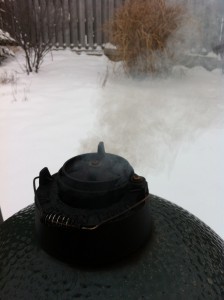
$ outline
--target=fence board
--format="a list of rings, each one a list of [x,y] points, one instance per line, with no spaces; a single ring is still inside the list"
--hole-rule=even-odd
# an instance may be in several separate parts
[[[57,21],[57,0],[52,0],[52,13],[54,28],[54,34],[53,32],[54,40],[54,45],[57,45],[57,32],[58,28]]]
[[[12,18],[16,18],[17,21],[19,21],[19,12],[20,8],[18,6],[16,1],[12,2],[10,2],[10,9],[13,13],[15,15],[10,17]],[[12,28],[13,32],[18,33],[19,31],[19,30],[13,21],[12,22],[13,26]],[[35,29],[34,30],[35,32]]]
[[[62,12],[63,21],[62,24],[63,42],[63,46],[65,47],[70,45],[70,40],[69,23],[69,17],[70,19],[69,13],[69,9],[68,0],[61,0]]]
[[[59,0],[53,0],[54,4],[54,13],[55,31],[55,37],[56,47],[63,46],[62,26],[62,12],[61,1]]]
[[[38,20],[39,16],[38,17],[39,9],[39,4],[38,0],[33,0],[33,9],[34,15],[33,17],[35,21],[34,20],[35,36],[35,42],[38,41],[38,35],[40,31],[40,28]]]
[[[14,15],[18,21],[19,23],[20,21],[20,15],[21,7],[22,6],[18,5],[19,4],[15,1],[11,2],[10,3],[11,8],[14,13]],[[15,28],[13,28],[18,35],[19,31],[18,25],[17,27],[13,21],[13,27]],[[36,29],[34,26],[34,39],[36,35]]]
[[[114,11],[115,1],[113,0],[109,0],[109,8],[108,21],[112,20],[112,19],[114,15]],[[108,39],[111,40],[111,33],[108,34]]]
[[[27,3],[28,11],[27,11],[29,23],[31,26],[29,28],[29,40],[32,42],[30,43],[34,42],[35,38],[35,34],[34,27],[32,25],[33,21],[32,23],[33,17],[33,13],[32,0],[28,0]]]
[[[48,40],[50,44],[55,45],[55,30],[56,32],[55,26],[55,22],[54,13],[55,9],[54,7],[53,0],[47,0],[46,3],[46,8],[47,22],[47,26],[46,30],[48,35]]]
[[[102,3],[103,7],[102,8],[102,24],[106,24],[108,21],[108,17],[109,19],[108,15],[109,5],[108,0],[104,0]],[[103,44],[108,42],[108,33],[105,29],[102,34],[103,39],[102,43],[103,41]]]
[[[120,8],[122,4],[122,0],[115,0],[115,10],[119,8],[119,6]]]
[[[75,0],[69,0],[68,5],[69,3],[70,19],[69,25],[70,31],[70,46],[73,48],[78,46],[78,34],[77,11],[77,1]]]
[[[37,14],[38,23],[39,29],[38,36],[38,40],[43,43],[47,43],[47,34],[46,27],[47,29],[46,18],[46,14],[45,16],[46,8],[46,4],[45,0],[37,0],[38,9]]]
[[[42,31],[40,15],[40,0],[35,0],[35,4],[36,20],[36,34],[37,40],[40,40],[42,37]]]
[[[91,0],[86,0],[86,15],[87,27],[86,25],[87,44],[88,46],[93,47],[93,20],[94,22],[93,15],[93,1]]]
[[[84,0],[78,0],[78,25],[79,41],[79,47],[84,47],[85,45],[85,5]]]
[[[40,8],[39,13],[40,13],[39,18],[39,20],[41,28],[41,32],[42,40],[45,44],[49,42],[48,32],[47,28],[47,10],[46,1],[44,0],[39,0],[39,4]]]
[[[114,7],[115,5],[114,0],[109,0],[109,20],[111,20],[114,14]]]
[[[101,0],[95,0],[95,42],[97,45],[101,45],[102,43],[102,29],[103,31],[102,24],[102,4]]]

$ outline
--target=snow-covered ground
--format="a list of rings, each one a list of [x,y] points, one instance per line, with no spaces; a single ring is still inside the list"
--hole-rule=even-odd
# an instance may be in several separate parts
[[[10,82],[0,85],[0,135],[1,139],[0,172],[0,205],[5,219],[34,201],[32,180],[43,167],[47,166],[51,173],[56,173],[66,160],[77,154],[96,151],[98,141],[104,140],[106,151],[118,154],[128,159],[138,173],[146,177],[149,185],[150,192],[156,194],[176,203],[197,216],[224,238],[224,163],[223,159],[224,147],[224,79],[219,69],[209,72],[200,67],[189,69],[176,66],[171,77],[158,79],[135,79],[125,77],[117,64],[115,73],[113,72],[114,66],[109,63],[106,57],[90,56],[85,54],[77,55],[74,51],[54,51],[53,58],[48,56],[39,73],[28,76],[21,71],[23,60],[21,53],[17,53],[17,60],[6,61],[0,68],[0,77],[8,77]]]

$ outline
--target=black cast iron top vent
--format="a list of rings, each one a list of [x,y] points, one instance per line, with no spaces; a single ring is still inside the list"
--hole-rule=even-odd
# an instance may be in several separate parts
[[[34,179],[35,202],[36,212],[36,229],[39,240],[43,248],[52,255],[66,260],[97,264],[112,261],[125,256],[136,250],[147,241],[151,230],[151,218],[149,212],[149,195],[147,182],[144,178],[135,174],[133,169],[126,159],[116,155],[105,153],[104,144],[100,142],[96,153],[83,154],[72,158],[65,163],[58,173],[51,175],[47,167],[41,170],[39,176]],[[39,177],[39,186],[36,190],[35,181]]]

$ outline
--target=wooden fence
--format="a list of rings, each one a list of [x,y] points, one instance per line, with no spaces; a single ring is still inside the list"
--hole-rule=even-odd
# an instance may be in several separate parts
[[[42,23],[40,24],[42,39],[46,43],[50,42],[57,47],[77,47],[94,48],[98,46],[101,46],[109,41],[108,31],[104,30],[104,26],[113,15],[116,9],[122,5],[125,0],[17,0],[21,3],[23,1],[29,2],[29,9],[36,12],[36,18],[40,17]],[[35,34],[36,30],[31,31],[31,40],[35,38]]]
[[[43,41],[46,42],[50,40],[54,45],[66,47],[66,46],[75,47],[88,47],[92,48],[105,43],[109,41],[107,32],[103,30],[103,25],[111,18],[114,13],[114,10],[120,6],[124,0],[36,0],[32,0],[33,4],[36,1],[36,5],[39,5],[39,8],[47,11],[47,17],[45,20],[45,28],[43,31]],[[52,24],[54,24],[55,30],[54,34],[50,34]]]
[[[69,47],[74,48],[78,47],[93,48],[101,46],[110,41],[109,33],[103,30],[104,24],[108,22],[115,12],[124,2],[130,0],[5,0],[14,3],[15,16],[23,9],[23,16],[29,15],[33,22],[27,23],[26,27],[30,27],[29,34],[31,42],[35,40],[35,36],[40,33],[42,41],[45,43],[50,43],[57,47]],[[209,26],[214,23],[214,19],[211,19],[211,15],[210,11],[205,12],[208,7],[205,2],[210,0],[201,0],[197,1],[193,0],[178,0],[192,7],[192,11],[199,11],[202,16],[204,13],[204,18]],[[207,33],[207,27],[201,34],[205,43],[209,43],[210,36]],[[213,40],[217,39],[214,36],[213,31]],[[0,28],[1,26],[1,17],[0,19]],[[218,35],[218,31],[216,28],[217,33],[214,33]],[[212,9],[211,4],[209,9]]]

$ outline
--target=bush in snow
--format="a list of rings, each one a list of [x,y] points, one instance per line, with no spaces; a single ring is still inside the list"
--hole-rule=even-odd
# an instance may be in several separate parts
[[[180,27],[184,19],[185,11],[182,5],[178,4],[172,4],[165,0],[129,0],[116,12],[115,16],[107,26],[113,43],[117,48],[120,57],[123,62],[123,66],[125,71],[130,74],[157,74],[168,70],[175,51],[174,47],[168,47],[169,41],[172,37],[172,43],[174,43],[174,34]]]
[[[51,49],[50,43],[43,42],[42,35],[43,29],[43,25],[46,20],[47,12],[47,8],[41,9],[38,6],[35,10],[32,5],[34,5],[34,1],[20,0],[0,0],[0,17],[2,24],[3,30],[7,31],[24,51],[25,53],[26,62],[25,67],[28,74],[33,71],[38,72],[41,64],[43,61],[44,57]]]
[[[14,56],[14,55],[13,51],[9,50],[11,49],[6,46],[12,45],[16,42],[11,38],[9,34],[0,29],[0,63],[5,58],[9,56]]]

